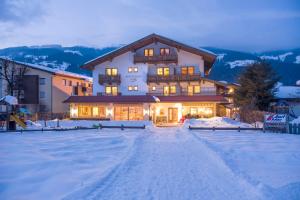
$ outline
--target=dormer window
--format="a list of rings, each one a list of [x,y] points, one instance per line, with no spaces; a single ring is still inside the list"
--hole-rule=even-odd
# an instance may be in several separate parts
[[[148,56],[146,57],[150,56],[153,56],[154,54],[154,49],[152,48],[147,48],[149,49],[144,49],[144,56]]]
[[[165,55],[169,55],[170,53],[170,48],[160,48],[160,55],[165,56]]]

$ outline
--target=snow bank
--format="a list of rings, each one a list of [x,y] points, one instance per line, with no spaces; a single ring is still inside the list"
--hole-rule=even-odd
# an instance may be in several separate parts
[[[60,128],[66,128],[85,127],[90,128],[94,126],[98,126],[99,124],[104,125],[119,126],[123,124],[125,126],[141,126],[145,125],[146,126],[153,126],[153,125],[152,121],[108,121],[88,120],[59,120],[59,122],[56,120],[49,120],[47,121],[36,121],[38,122],[27,121],[27,127],[28,129],[53,128],[57,128],[58,123]]]
[[[214,118],[193,119],[189,119],[185,120],[184,125],[185,128],[189,127],[187,126],[205,127],[253,127],[252,125],[245,123],[240,122],[226,117],[212,117]]]
[[[300,87],[298,86],[280,86],[279,88],[278,86],[276,93],[275,92],[275,97],[280,98],[300,98]]]

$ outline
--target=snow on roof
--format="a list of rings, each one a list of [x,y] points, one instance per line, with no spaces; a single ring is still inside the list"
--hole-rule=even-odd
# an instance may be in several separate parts
[[[298,86],[281,86],[276,89],[278,89],[275,94],[275,97],[278,98],[300,98],[300,87]]]
[[[5,96],[0,99],[0,102],[2,102],[6,103],[10,105],[18,105],[18,101],[17,98],[9,95]]]
[[[0,56],[0,58],[7,60],[8,60],[17,64],[24,65],[31,68],[45,71],[47,72],[56,74],[61,75],[70,76],[87,80],[88,81],[92,82],[94,80],[91,77],[74,73],[61,70],[48,67],[38,65],[34,64],[28,63],[17,61],[11,59],[5,58]]]

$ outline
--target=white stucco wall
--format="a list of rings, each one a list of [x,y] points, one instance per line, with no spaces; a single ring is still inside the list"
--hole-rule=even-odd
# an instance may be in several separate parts
[[[181,66],[194,66],[199,68],[199,72],[200,71],[202,76],[204,76],[204,61],[202,57],[203,56],[201,56],[194,54],[181,50],[179,50],[178,53],[178,65]]]
[[[122,95],[145,95],[148,91],[147,82],[148,65],[146,64],[140,63],[134,64],[133,61],[133,54],[135,53],[129,52],[126,53],[116,57],[111,61],[108,61],[101,64],[97,65],[93,71],[93,95],[97,95],[97,93],[102,92],[100,93],[105,93],[105,85],[100,85],[98,79],[99,74],[105,74],[105,69],[108,68],[117,68],[118,72],[121,76],[121,84],[117,86],[120,93],[121,91]],[[129,67],[138,67],[138,72],[129,73],[128,70]],[[128,86],[138,86],[138,91],[128,91]]]
[[[154,73],[157,66],[166,66],[161,64],[155,65],[150,65],[142,63],[138,63],[134,64],[133,61],[134,52],[129,51],[121,55],[114,58],[110,61],[107,61],[98,65],[96,65],[93,71],[93,95],[97,95],[97,93],[105,93],[105,84],[101,85],[99,83],[99,74],[105,74],[105,68],[117,68],[118,72],[121,76],[121,85],[114,84],[118,87],[118,91],[123,95],[144,95],[148,93],[147,76],[148,70]],[[202,56],[197,55],[181,50],[177,50],[176,48],[170,47],[171,51],[176,51],[178,54],[178,64],[168,64],[167,66],[171,66],[176,65],[175,67],[188,66],[194,66],[198,69],[195,70],[196,73],[200,72],[203,77],[204,73],[204,62]],[[159,52],[159,48],[164,47],[168,47],[165,45],[152,43],[152,44],[139,49],[135,52],[142,53],[145,48],[154,48],[157,55]],[[129,73],[128,70],[129,67],[138,67],[138,73]],[[138,91],[128,91],[128,86],[138,86]]]

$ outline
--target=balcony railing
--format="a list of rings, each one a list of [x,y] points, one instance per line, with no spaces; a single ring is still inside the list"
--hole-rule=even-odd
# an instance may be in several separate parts
[[[177,63],[178,61],[178,56],[176,54],[164,55],[159,55],[147,56],[135,54],[134,57],[134,63]]]
[[[215,91],[202,91],[199,93],[193,93],[193,94],[186,92],[179,92],[172,94],[157,93],[149,92],[151,93],[146,93],[146,95],[157,96],[199,96],[214,95],[219,95],[221,94]]]
[[[115,84],[120,84],[121,82],[121,77],[118,73],[118,75],[115,75],[113,76],[100,74],[99,77],[99,84],[102,85],[105,83],[108,84],[117,83]]]
[[[171,82],[188,81],[199,81],[201,79],[201,75],[199,74],[188,75],[184,75],[178,74],[180,75],[171,75],[167,76],[155,75],[147,75],[147,82]]]

